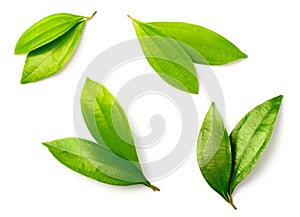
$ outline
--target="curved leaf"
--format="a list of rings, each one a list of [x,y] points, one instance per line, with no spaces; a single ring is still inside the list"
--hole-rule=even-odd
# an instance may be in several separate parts
[[[281,102],[283,97],[284,96],[280,95],[265,102],[256,107],[244,116],[236,126],[233,130],[230,136],[232,147],[233,165],[231,179],[231,184],[229,190],[229,192],[231,195],[237,185],[246,178],[253,169],[266,147],[267,144],[272,134],[276,121],[280,108]]]
[[[248,57],[243,52],[227,39],[220,35],[215,32],[203,27],[197,25],[181,22],[151,22],[147,23],[155,27],[166,34],[183,43],[183,46],[185,50],[190,56],[193,62],[202,64],[219,65],[225,64],[243,58]]]
[[[71,14],[67,13],[57,13],[59,14],[54,14],[44,18],[33,25],[29,29],[24,32],[18,41],[15,48],[15,54],[22,54],[27,53],[36,49],[56,39],[64,34],[72,28],[76,23],[83,21],[85,17]]]
[[[128,185],[143,184],[149,187],[149,183],[141,172],[132,163],[117,156],[108,149],[108,148],[101,144],[97,144],[90,141],[84,139],[74,138],[67,138],[43,143],[49,150],[53,154],[56,159],[69,168],[79,173],[88,177],[108,184],[117,185],[121,185],[125,186]]]
[[[102,182],[114,185],[131,185],[142,184],[150,188],[154,191],[159,191],[159,189],[151,184],[145,177],[140,166],[134,145],[132,136],[126,116],[123,110],[114,97],[108,92],[104,86],[87,78],[87,80],[82,92],[81,99],[82,112],[88,127],[92,134],[97,140],[98,144],[84,139],[74,138],[69,138],[57,140],[50,142],[43,143],[58,160],[65,165],[75,171],[86,176]],[[128,143],[122,139],[129,139],[133,143]]]
[[[139,162],[135,147],[134,142],[128,121],[125,113],[120,105],[113,95],[102,85],[97,82],[91,80],[87,78],[81,94],[81,108],[84,119],[87,126],[90,132],[97,142],[105,145],[112,151],[123,158],[130,161],[135,162],[138,167],[140,168]]]
[[[200,169],[203,176],[209,185],[227,201],[230,202],[230,199],[228,195],[228,189],[231,171],[232,162],[231,155],[231,151],[230,140],[227,132],[224,126],[223,121],[214,103],[212,103],[211,107],[207,113],[202,125],[199,135],[197,145],[197,158]]]
[[[78,23],[67,32],[63,35],[51,42],[29,53],[26,59],[22,75],[21,83],[23,84],[40,80],[50,76],[54,74],[60,70],[67,62],[70,58],[78,44],[83,29],[86,23],[85,20]]]
[[[198,89],[199,87],[197,73],[192,61],[180,44],[169,36],[152,25],[131,18],[141,45],[143,51],[149,63],[156,72],[167,82],[171,85],[181,90],[191,93],[198,93]]]

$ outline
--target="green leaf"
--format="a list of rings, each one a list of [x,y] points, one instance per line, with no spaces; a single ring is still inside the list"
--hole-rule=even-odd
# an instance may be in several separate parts
[[[169,36],[152,25],[131,18],[141,45],[141,47],[149,63],[152,67],[160,76],[162,78],[171,85],[181,90],[191,93],[197,94],[199,86],[198,81],[197,73],[195,68],[191,59],[180,44]]]
[[[66,166],[79,173],[98,181],[114,185],[131,185],[142,184],[150,188],[154,191],[159,191],[159,189],[151,184],[144,176],[137,156],[127,118],[123,110],[114,97],[108,91],[105,87],[89,79],[88,78],[82,92],[81,99],[82,112],[87,125],[92,134],[99,144],[84,139],[74,138],[69,138],[43,143],[57,159]],[[131,141],[127,144],[127,139]]]
[[[27,30],[24,32],[18,41],[15,48],[15,54],[24,54],[34,50],[56,39],[64,34],[72,28],[76,23],[83,21],[86,17],[65,13],[57,13],[59,14],[54,14],[47,17],[39,21],[33,25]]]
[[[214,103],[212,103],[211,107],[207,113],[202,125],[199,135],[197,145],[197,158],[200,169],[203,176],[209,185],[227,201],[231,203],[230,199],[228,195],[228,189],[231,171],[232,162],[231,153],[231,149],[230,140],[227,132],[224,126],[223,121]]]
[[[220,35],[206,28],[200,26],[187,23],[179,22],[152,22],[147,24],[154,26],[162,32],[181,42],[185,50],[190,56],[194,63],[206,64],[215,65],[220,65],[224,64],[229,63],[236,60],[248,57],[243,52],[232,43],[228,40]]]
[[[134,142],[128,121],[125,113],[120,105],[113,95],[102,85],[97,82],[91,80],[87,78],[81,94],[81,108],[84,119],[88,128],[90,132],[97,142],[105,145],[111,150],[118,155],[125,159],[136,163],[136,164],[140,169],[138,158],[134,144]]]
[[[229,190],[229,194],[231,195],[237,185],[245,179],[253,169],[266,147],[269,140],[272,134],[276,121],[280,108],[283,96],[281,95],[267,101],[256,107],[244,116],[231,133],[230,138],[232,147],[233,165],[231,177],[231,182]]]
[[[78,44],[83,29],[87,21],[84,20],[74,25],[68,32],[51,42],[35,50],[30,52],[27,56],[23,71],[21,81],[22,84],[33,82],[46,78],[58,72],[67,62],[70,58]]]
[[[90,141],[84,139],[74,138],[66,138],[62,139],[43,143],[49,150],[53,154],[56,159],[69,168],[81,174],[104,183],[115,185],[119,185],[126,186],[128,185],[143,184],[149,187],[149,183],[144,176],[140,170],[134,165],[130,162],[119,157],[112,152],[105,146],[101,144],[97,144]]]

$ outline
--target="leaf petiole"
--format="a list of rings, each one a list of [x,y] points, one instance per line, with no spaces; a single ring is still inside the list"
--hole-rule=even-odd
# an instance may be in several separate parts
[[[150,188],[154,191],[159,191],[161,190],[157,187],[153,185],[151,185]]]
[[[88,21],[92,19],[97,13],[97,11],[96,11],[89,17],[85,17],[86,19],[86,21]]]
[[[228,201],[231,206],[236,210],[237,210],[237,208],[234,204],[233,202],[232,195],[229,195],[229,201]]]
[[[132,20],[134,19],[129,15],[126,16]]]

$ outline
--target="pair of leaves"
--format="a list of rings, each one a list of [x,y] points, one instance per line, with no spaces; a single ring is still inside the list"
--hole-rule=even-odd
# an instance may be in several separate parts
[[[28,54],[25,63],[23,70],[21,81],[22,84],[38,81],[48,77],[58,72],[68,61],[74,52],[80,39],[83,30],[87,21],[91,19],[95,14],[96,12],[90,17],[86,17],[65,13],[60,13],[49,16],[37,22],[22,34],[15,47],[15,54]]]
[[[50,151],[61,163],[75,171],[93,179],[109,184],[125,186],[130,185],[143,184],[151,188],[155,191],[159,189],[151,185],[143,174],[134,144],[133,138],[125,112],[112,94],[102,85],[94,81],[87,79],[81,94],[81,106],[83,117],[88,128],[97,143],[79,138],[67,138],[43,143]]]
[[[253,169],[265,149],[273,131],[280,108],[281,103],[283,96],[280,95],[265,102],[259,105],[245,115],[238,123],[229,136],[227,132],[222,119],[214,103],[213,102],[204,120],[199,134],[197,148],[197,157],[199,166],[202,174],[210,186],[235,208],[232,199],[232,194],[237,185],[245,179]]]
[[[239,59],[248,57],[242,52],[232,43],[220,35],[210,30],[203,27],[187,23],[179,22],[153,22],[145,23],[129,17],[131,18],[141,45],[143,51],[149,63],[156,72],[169,84],[181,90],[191,93],[197,94],[199,90],[199,85],[197,73],[193,63],[216,65],[226,64]]]

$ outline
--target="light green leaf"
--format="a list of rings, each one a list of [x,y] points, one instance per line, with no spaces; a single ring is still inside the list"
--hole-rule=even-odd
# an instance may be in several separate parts
[[[209,185],[218,193],[228,202],[231,203],[228,193],[228,189],[231,171],[232,162],[230,140],[227,132],[224,126],[223,121],[214,103],[212,103],[211,107],[207,113],[202,125],[199,135],[197,145],[197,158],[199,167],[203,176]]]
[[[233,165],[231,179],[231,184],[229,190],[229,194],[231,195],[237,185],[245,179],[253,169],[266,147],[269,140],[272,134],[276,121],[280,108],[283,96],[281,95],[267,101],[256,107],[244,116],[231,133],[230,138],[232,147]]]
[[[236,60],[248,57],[243,52],[232,43],[228,40],[220,35],[206,28],[200,26],[187,23],[179,22],[152,22],[147,24],[149,24],[155,27],[166,34],[177,40],[181,42],[185,50],[190,56],[194,63],[206,64],[215,65],[220,65],[224,64],[229,63]]]
[[[108,91],[105,87],[89,79],[88,78],[82,92],[81,99],[82,112],[87,125],[92,134],[99,144],[84,139],[74,138],[69,138],[43,143],[58,160],[66,166],[79,173],[98,181],[114,185],[131,185],[142,184],[150,188],[154,191],[159,191],[159,189],[151,184],[144,176],[137,156],[127,118],[123,110],[114,97]],[[127,144],[127,139],[131,141]]]
[[[84,20],[74,25],[68,32],[51,42],[29,53],[26,59],[22,75],[21,83],[23,84],[38,81],[45,78],[50,76],[58,72],[67,62],[70,58],[78,44],[83,29],[87,21]]]
[[[146,179],[140,170],[134,165],[130,162],[119,157],[112,152],[105,146],[101,144],[97,144],[90,141],[84,139],[74,138],[66,138],[62,139],[43,143],[49,150],[53,154],[56,159],[66,166],[75,171],[81,174],[96,180],[106,183],[114,185],[121,185],[125,186],[130,185],[143,184],[149,187],[150,183]]]
[[[149,63],[156,72],[167,82],[171,85],[181,90],[191,93],[197,94],[199,86],[198,81],[197,73],[195,68],[191,59],[180,44],[169,36],[152,25],[131,18],[141,45],[141,47]]]
[[[105,145],[111,150],[118,155],[125,159],[136,163],[136,164],[140,169],[138,158],[134,144],[134,142],[128,121],[125,113],[120,105],[113,95],[102,85],[97,82],[91,80],[87,78],[81,94],[81,108],[84,119],[89,130],[97,142]]]
[[[57,13],[59,14],[54,14],[47,17],[39,21],[33,25],[27,30],[24,32],[18,41],[15,48],[15,54],[24,54],[34,50],[56,39],[64,34],[72,28],[76,23],[83,21],[86,17],[65,13]]]

